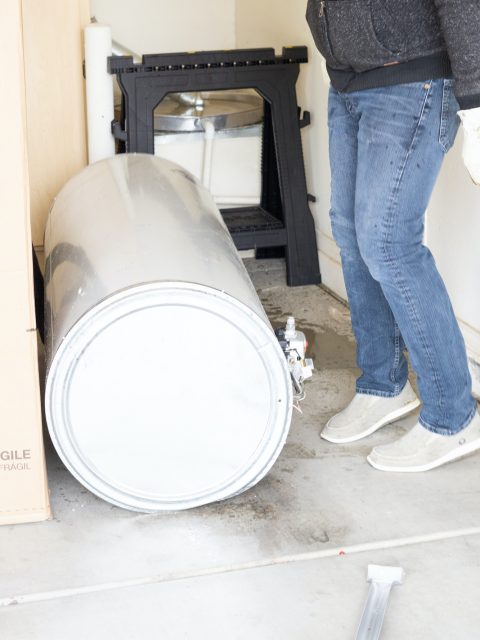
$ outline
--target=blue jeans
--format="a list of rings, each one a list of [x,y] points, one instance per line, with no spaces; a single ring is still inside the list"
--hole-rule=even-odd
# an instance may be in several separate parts
[[[372,89],[346,94],[330,88],[329,103],[330,158],[332,175],[331,219],[334,237],[339,247],[357,346],[357,364],[363,373],[357,381],[357,393],[388,397],[398,396],[407,381],[406,346],[417,380],[423,405],[420,416],[420,423],[430,431],[445,435],[456,433],[466,426],[475,415],[476,405],[472,395],[465,345],[447,292],[430,250],[423,244],[425,211],[445,154],[453,144],[458,128],[458,104],[453,93],[452,80],[442,79]]]

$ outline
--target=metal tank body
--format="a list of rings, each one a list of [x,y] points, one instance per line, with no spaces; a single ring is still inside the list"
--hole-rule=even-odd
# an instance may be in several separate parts
[[[46,414],[52,440],[65,465],[89,490],[112,503],[131,510],[150,511],[189,508],[234,496],[257,483],[273,465],[285,441],[291,420],[292,396],[290,376],[284,356],[222,218],[211,197],[201,184],[180,166],[150,155],[124,154],[90,165],[67,183],[55,200],[48,220],[45,239],[47,355]]]

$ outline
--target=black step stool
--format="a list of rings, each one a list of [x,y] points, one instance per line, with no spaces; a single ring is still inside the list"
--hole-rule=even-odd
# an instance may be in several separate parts
[[[262,149],[262,194],[260,206],[222,210],[222,214],[238,249],[257,249],[257,256],[266,255],[274,247],[284,247],[287,267],[287,281],[290,286],[320,283],[320,275],[314,222],[309,208],[301,141],[300,128],[310,123],[309,112],[300,120],[295,88],[301,64],[308,61],[307,47],[284,48],[281,56],[275,56],[274,48],[168,54],[144,55],[141,63],[135,63],[130,56],[109,57],[107,70],[116,76],[123,95],[121,122],[112,121],[112,134],[123,143],[126,152],[154,153],[154,110],[168,93],[254,88],[264,98],[265,116]]]

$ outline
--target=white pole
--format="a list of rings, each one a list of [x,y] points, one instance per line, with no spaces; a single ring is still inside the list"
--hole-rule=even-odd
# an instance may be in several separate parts
[[[88,152],[89,164],[115,155],[115,143],[111,130],[111,123],[114,117],[113,76],[107,72],[107,58],[112,55],[112,47],[111,28],[107,25],[92,23],[85,28],[85,62],[88,140]]]
[[[203,123],[205,134],[205,139],[203,160],[202,175],[201,179],[202,183],[206,189],[210,190],[211,186],[212,167],[213,159],[213,145],[216,131],[212,122],[207,120]]]

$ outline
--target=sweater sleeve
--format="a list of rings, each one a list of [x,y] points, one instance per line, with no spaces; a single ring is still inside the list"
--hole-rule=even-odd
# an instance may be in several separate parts
[[[455,83],[455,93],[461,109],[466,109],[480,107],[480,0],[433,0],[438,12],[442,30],[451,62]]]

